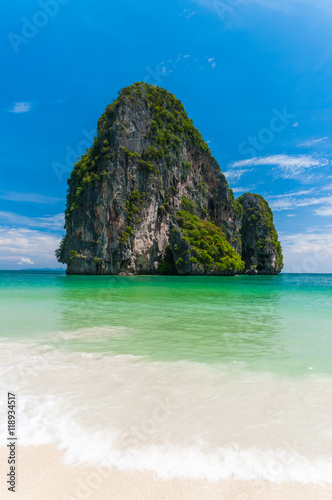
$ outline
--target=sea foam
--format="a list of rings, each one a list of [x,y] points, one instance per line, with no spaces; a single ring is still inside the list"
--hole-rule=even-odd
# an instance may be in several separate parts
[[[18,402],[18,446],[34,446],[44,444],[54,444],[65,452],[65,462],[99,464],[123,470],[151,470],[161,478],[184,477],[216,480],[231,477],[242,479],[264,479],[272,481],[325,482],[332,483],[332,377],[313,374],[299,377],[278,376],[268,373],[249,371],[243,364],[211,365],[186,361],[170,362],[153,362],[143,357],[67,352],[46,343],[42,345],[31,342],[1,342],[0,359],[0,386],[2,393],[16,392]],[[0,434],[6,436],[5,409],[2,404],[0,419]]]

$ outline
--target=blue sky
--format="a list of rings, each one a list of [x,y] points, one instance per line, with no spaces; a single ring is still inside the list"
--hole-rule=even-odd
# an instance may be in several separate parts
[[[332,5],[330,0],[213,0],[141,2],[130,0],[119,2],[83,0],[22,0],[6,5],[6,16],[1,18],[2,77],[0,83],[1,140],[0,233],[0,269],[59,267],[53,253],[62,234],[67,178],[74,161],[91,143],[97,120],[122,87],[144,80],[166,88],[179,98],[212,150],[236,195],[246,191],[257,192],[267,198],[273,210],[285,257],[285,272],[332,272],[332,84]]]

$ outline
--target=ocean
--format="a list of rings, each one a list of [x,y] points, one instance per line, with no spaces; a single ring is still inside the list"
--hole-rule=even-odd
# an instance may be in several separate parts
[[[1,312],[0,386],[4,401],[8,391],[17,394],[18,446],[35,446],[52,443],[65,452],[65,462],[113,466],[121,470],[150,470],[160,478],[261,479],[277,482],[289,480],[306,483],[332,482],[332,275],[281,274],[277,276],[196,277],[117,276],[67,276],[61,272],[2,272],[0,276],[0,302]],[[6,436],[6,405],[0,405],[0,435]]]

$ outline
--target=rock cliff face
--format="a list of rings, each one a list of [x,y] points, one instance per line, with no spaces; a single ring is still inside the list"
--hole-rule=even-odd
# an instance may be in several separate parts
[[[257,194],[245,193],[237,200],[243,208],[243,215],[241,227],[242,258],[246,264],[246,272],[249,274],[275,274],[281,270],[283,266],[283,259],[281,246],[278,240],[278,235],[273,223],[273,216],[272,212],[264,198]]]
[[[271,212],[265,200],[258,195],[246,194],[236,201],[227,181],[199,132],[188,117],[181,102],[164,89],[143,83],[137,83],[122,90],[118,98],[108,107],[98,122],[98,133],[92,146],[75,165],[69,180],[66,215],[66,233],[56,254],[59,261],[68,265],[67,274],[177,274],[230,275],[241,273],[277,274],[282,269],[282,255]]]

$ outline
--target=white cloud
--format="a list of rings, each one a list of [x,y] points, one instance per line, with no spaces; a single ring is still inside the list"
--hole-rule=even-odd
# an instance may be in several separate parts
[[[228,181],[231,182],[235,181],[239,179],[248,172],[252,170],[253,169],[239,169],[237,170],[233,169],[235,170],[230,170],[223,172]]]
[[[283,272],[318,273],[319,272],[332,272],[332,233],[320,233],[316,231],[312,231],[308,227],[308,232],[292,234],[293,235],[279,234],[284,256],[285,267]]]
[[[328,185],[322,187],[321,189],[324,190],[332,190],[332,184],[328,184]]]
[[[315,215],[324,216],[332,216],[332,200],[332,198],[330,202],[331,204],[329,205],[323,206],[315,210]]]
[[[253,5],[257,5],[263,8],[269,9],[277,12],[281,12],[290,15],[299,15],[299,8],[303,8],[303,4],[307,3],[308,5],[312,5],[312,0],[254,0],[221,1],[211,0],[192,0],[193,2],[206,8],[218,15],[228,13],[239,7],[243,7]],[[316,0],[314,5],[318,8],[324,9],[326,12],[331,13],[330,4],[330,0]]]
[[[291,248],[292,251],[296,253],[308,253],[317,251],[323,248],[328,251],[332,256],[332,233],[327,233],[308,232],[304,233],[298,233],[290,235],[282,235],[282,239],[284,247]]]
[[[6,200],[10,201],[25,202],[43,204],[55,204],[63,199],[43,195],[34,193],[23,193],[17,192],[8,191],[0,193],[0,198]]]
[[[324,142],[329,138],[327,137],[322,137],[324,138],[308,140],[303,143],[299,144],[298,147],[310,147],[314,145],[319,143]]]
[[[60,237],[49,233],[31,229],[19,227],[14,228],[4,227],[0,227],[0,260],[2,268],[12,269],[23,264],[36,264],[37,267],[60,267],[54,254],[55,249],[59,247]]]
[[[308,190],[303,190],[290,192],[277,195],[270,196],[269,198],[272,199],[276,199],[294,196],[301,196],[309,194],[315,191],[315,188],[312,188]]]
[[[299,127],[299,122],[296,122],[291,126],[296,128]]]
[[[217,67],[216,66],[215,58],[213,56],[212,58],[208,58],[208,62],[211,66],[213,68]]]
[[[13,225],[26,226],[37,228],[46,228],[52,230],[62,230],[64,225],[64,216],[62,213],[51,216],[40,217],[36,218],[32,218],[18,214],[10,212],[0,211],[0,220],[4,221],[6,225],[11,224]]]
[[[197,11],[188,12],[190,11],[187,9],[185,9],[186,17],[186,19],[188,19],[197,14]]]
[[[16,102],[10,110],[10,112],[15,113],[22,113],[29,112],[31,109],[31,103],[27,102]]]
[[[245,187],[236,187],[231,190],[235,193],[240,193],[249,192],[251,188]]]
[[[322,197],[309,197],[300,199],[295,196],[290,196],[286,194],[284,195],[280,195],[273,197],[269,197],[269,202],[272,210],[277,211],[290,210],[310,206],[319,205],[323,205],[318,209],[316,209],[314,213],[321,216],[331,215],[332,205],[332,196]]]
[[[273,156],[260,157],[256,157],[249,159],[237,161],[229,165],[230,168],[254,167],[259,166],[274,166],[273,171],[279,176],[285,179],[295,178],[307,170],[311,168],[323,167],[329,165],[329,161],[325,158],[317,158],[310,155],[289,156],[287,155],[271,155]]]
[[[64,215],[65,214],[61,213],[60,214],[56,214],[52,216],[48,216],[37,218],[37,224],[39,221],[39,227],[42,227],[55,230],[62,230],[64,226]]]
[[[21,260],[17,262],[18,265],[29,264],[29,265],[33,265],[35,263],[29,258],[25,257],[21,257],[20,259]]]

